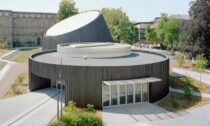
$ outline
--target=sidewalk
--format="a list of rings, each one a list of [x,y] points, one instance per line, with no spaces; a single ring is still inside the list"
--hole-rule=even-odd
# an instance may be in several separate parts
[[[200,81],[200,73],[192,71],[180,69],[174,68],[172,68],[172,76],[186,76],[191,77],[199,81]],[[207,84],[210,85],[210,75],[208,74],[203,74],[202,72],[201,80],[202,82]]]
[[[201,97],[210,98],[210,94],[202,93],[195,92],[191,95]],[[180,93],[184,94],[184,90],[172,88],[170,86],[170,90],[169,88],[170,92]]]
[[[34,92],[27,93],[23,95],[2,100],[0,100],[0,125],[3,126],[9,126],[7,125],[16,126],[46,126],[52,118],[56,115],[57,109],[56,110],[57,102],[57,90],[53,88],[49,88],[45,89]]]

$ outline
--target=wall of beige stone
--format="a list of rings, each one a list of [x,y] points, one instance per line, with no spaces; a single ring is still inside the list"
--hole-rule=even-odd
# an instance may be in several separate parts
[[[43,38],[44,34],[47,30],[48,29],[57,22],[56,18],[56,14],[52,13],[45,13],[25,12],[16,12],[4,10],[0,10],[0,41],[7,42],[11,43],[13,46],[37,46],[37,45],[42,43]]]

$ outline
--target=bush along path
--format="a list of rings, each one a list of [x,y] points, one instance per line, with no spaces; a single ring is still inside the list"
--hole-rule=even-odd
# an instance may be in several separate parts
[[[66,107],[64,108],[63,115],[59,120],[48,125],[51,126],[100,126],[102,125],[102,121],[100,117],[97,115],[93,105],[88,104],[87,107],[88,108],[77,108],[75,103],[71,101],[70,101]]]

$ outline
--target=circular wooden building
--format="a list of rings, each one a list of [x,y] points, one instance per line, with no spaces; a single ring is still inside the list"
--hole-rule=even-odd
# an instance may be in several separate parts
[[[169,87],[168,83],[169,79],[169,59],[164,55],[156,53],[137,50],[132,50],[130,45],[125,44],[107,43],[76,43],[72,44],[63,44],[57,45],[57,50],[44,51],[33,55],[29,58],[29,89],[32,91],[49,87],[55,87],[55,83],[63,83],[65,86],[65,104],[72,100],[80,107],[84,107],[88,104],[93,104],[97,108],[102,109],[103,107],[119,105],[140,103],[141,102],[154,102],[161,99],[167,95],[169,91]]]

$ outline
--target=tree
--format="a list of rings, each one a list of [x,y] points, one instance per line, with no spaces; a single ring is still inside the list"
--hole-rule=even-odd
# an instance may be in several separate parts
[[[200,83],[201,81],[201,74],[205,69],[207,66],[207,61],[205,57],[204,58],[204,54],[198,54],[196,57],[196,69],[199,70],[200,74]]]
[[[148,44],[158,44],[157,41],[158,43],[157,33],[155,29],[156,28],[154,28],[149,25],[147,25],[145,29],[145,37]]]
[[[174,49],[174,47],[176,47],[178,42],[179,42],[180,35],[181,31],[180,25],[177,19],[176,19],[172,17],[168,17],[168,15],[164,13],[162,13],[160,18],[158,22],[158,25],[156,31],[157,29],[157,34],[159,42],[160,43],[162,47],[166,47],[170,49]]]
[[[179,22],[176,20],[178,19],[170,18],[165,24],[163,28],[164,35],[164,39],[163,44],[171,49],[174,49],[175,46],[176,48],[179,41],[181,30]]]
[[[163,41],[164,43],[164,27],[166,23],[168,20],[168,15],[165,13],[161,13],[161,15],[159,21],[158,20],[156,30],[157,32],[158,40],[162,48],[164,48]]]
[[[127,43],[132,45],[133,44],[138,41],[138,30],[134,25],[129,19],[125,12],[123,12],[121,8],[116,8],[118,9],[112,8],[103,8],[102,11],[101,11],[106,21],[111,34],[114,41],[116,42]]]
[[[193,57],[196,57],[197,54],[202,52],[202,49],[201,42],[196,40],[197,32],[196,27],[193,26],[195,26],[195,22],[191,20],[190,19],[187,23],[187,24],[184,28],[182,33],[181,34],[181,38],[179,43],[178,46],[179,49],[189,55]]]
[[[62,0],[59,5],[59,11],[58,9],[57,17],[58,21],[60,21],[76,14],[78,14],[78,10],[79,9],[75,8],[75,2],[72,0]]]
[[[190,8],[189,13],[192,19],[188,24],[183,35],[182,36],[181,46],[185,46],[188,47],[186,51],[195,53],[191,55],[195,55],[194,56],[199,53],[204,53],[205,56],[209,61],[210,57],[210,24],[210,0],[196,0],[191,3],[191,7]],[[193,47],[197,47],[197,50],[194,50]]]

